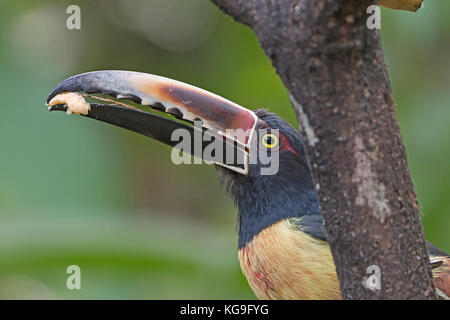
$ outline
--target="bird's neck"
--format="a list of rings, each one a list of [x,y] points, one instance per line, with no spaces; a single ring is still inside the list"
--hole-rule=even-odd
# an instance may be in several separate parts
[[[320,214],[319,207],[316,194],[313,188],[302,188],[298,189],[298,186],[284,186],[277,189],[267,188],[248,194],[237,199],[237,204],[239,213],[238,217],[239,231],[239,240],[238,244],[239,248],[246,246],[253,238],[263,230],[280,221],[289,218],[312,214]]]

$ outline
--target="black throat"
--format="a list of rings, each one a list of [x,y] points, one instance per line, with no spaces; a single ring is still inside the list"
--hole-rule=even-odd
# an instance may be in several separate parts
[[[252,181],[252,186],[247,186],[251,189],[244,188],[233,194],[238,210],[239,239],[238,246],[240,248],[244,247],[261,231],[277,222],[285,219],[307,215],[311,215],[320,214],[317,198],[313,185],[309,170],[298,170],[298,167],[294,168],[290,167],[289,175],[284,175],[280,165],[280,171],[278,175],[274,176],[266,176],[262,177],[256,181]]]

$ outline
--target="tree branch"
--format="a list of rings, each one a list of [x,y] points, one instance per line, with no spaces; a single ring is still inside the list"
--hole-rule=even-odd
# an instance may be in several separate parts
[[[301,128],[318,193],[328,239],[331,247],[344,299],[435,299],[435,294],[415,192],[408,170],[404,146],[402,142],[380,39],[380,31],[366,28],[367,8],[376,1],[366,0],[240,0],[213,0],[219,7],[238,21],[250,26],[255,32],[265,52],[272,62],[288,91]],[[379,266],[381,273],[381,289],[373,291],[366,289],[362,284],[363,279],[368,276],[367,268],[372,265]]]

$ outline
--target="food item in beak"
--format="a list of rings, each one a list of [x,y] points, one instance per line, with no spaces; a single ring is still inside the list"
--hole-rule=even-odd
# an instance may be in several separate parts
[[[52,99],[48,102],[49,107],[59,104],[64,104],[68,107],[66,112],[69,116],[71,113],[76,114],[87,115],[91,108],[90,104],[86,102],[83,96],[77,93],[62,93],[57,95]]]

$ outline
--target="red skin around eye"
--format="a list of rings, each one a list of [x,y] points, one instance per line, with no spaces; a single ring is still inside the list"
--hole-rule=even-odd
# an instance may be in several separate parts
[[[288,140],[284,135],[283,133],[279,132],[279,133],[281,140],[280,147],[280,151],[283,150],[287,150],[294,154],[298,156],[298,154],[295,150],[291,145]]]
[[[280,151],[286,150],[298,156],[298,154],[296,150],[292,147],[289,141],[281,131],[279,131],[280,140]],[[263,122],[263,126],[262,124],[261,129],[266,128],[270,128],[270,127],[264,120]]]

